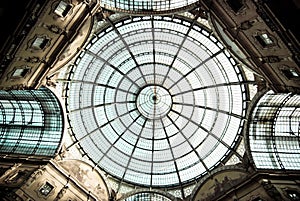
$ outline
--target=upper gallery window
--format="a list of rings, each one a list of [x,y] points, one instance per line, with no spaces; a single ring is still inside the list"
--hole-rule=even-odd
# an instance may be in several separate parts
[[[264,33],[256,36],[255,37],[257,40],[262,46],[262,47],[266,48],[265,47],[273,46],[274,44],[273,40],[271,38],[267,33]]]
[[[44,36],[37,36],[34,40],[32,44],[31,43],[31,48],[39,50],[41,50],[45,48],[50,40]]]
[[[289,79],[300,78],[300,77],[299,73],[294,69],[292,68],[288,68],[286,69],[282,69],[283,74]]]
[[[235,13],[238,13],[244,6],[243,0],[227,0],[227,3]]]
[[[64,1],[60,1],[60,2],[54,11],[54,13],[60,16],[60,17],[64,17],[68,14],[72,7],[72,6]]]
[[[40,193],[44,196],[48,196],[53,189],[54,188],[50,183],[46,182],[39,190]]]
[[[25,76],[29,71],[31,69],[27,68],[19,68],[15,69],[15,70],[12,75],[13,78],[25,77]]]
[[[286,190],[286,192],[288,196],[290,199],[290,200],[295,201],[299,201],[300,199],[300,193],[298,191],[292,190]]]

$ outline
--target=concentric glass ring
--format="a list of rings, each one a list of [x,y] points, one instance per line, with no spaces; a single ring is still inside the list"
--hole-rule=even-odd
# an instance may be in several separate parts
[[[138,111],[146,118],[153,119],[159,119],[167,115],[170,110],[172,106],[172,100],[171,96],[167,90],[160,86],[156,85],[149,85],[142,89],[137,96],[137,100],[136,102]]]
[[[97,34],[86,46],[76,60],[70,74],[70,81],[66,88],[69,97],[67,99],[69,123],[78,144],[88,157],[98,166],[109,174],[119,179],[133,184],[154,187],[163,187],[182,185],[194,180],[209,172],[215,167],[226,160],[238,142],[241,132],[245,115],[247,95],[246,88],[242,73],[236,62],[211,32],[194,21],[176,16],[163,16],[143,17],[134,16],[115,22],[111,20],[106,21],[105,28]]]

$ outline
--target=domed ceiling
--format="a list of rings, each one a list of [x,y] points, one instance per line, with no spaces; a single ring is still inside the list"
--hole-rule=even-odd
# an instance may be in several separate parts
[[[92,161],[103,170],[122,181],[142,186],[157,187],[162,187],[183,185],[200,177],[221,163],[227,160],[240,139],[241,130],[245,114],[247,97],[245,81],[240,68],[226,49],[211,32],[193,20],[187,19],[177,16],[168,16],[140,17],[136,16],[114,22],[110,20],[106,20],[107,26],[94,36],[77,58],[69,75],[70,81],[66,88],[68,96],[66,103],[68,107],[68,119],[74,135],[81,148]]]

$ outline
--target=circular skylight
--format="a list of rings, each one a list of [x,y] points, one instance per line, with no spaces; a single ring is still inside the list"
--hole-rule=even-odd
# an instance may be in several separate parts
[[[116,22],[107,21],[107,26],[90,41],[76,60],[70,75],[70,81],[66,89],[68,93],[68,118],[73,134],[84,153],[99,167],[120,180],[139,185],[157,187],[176,185],[187,183],[205,174],[222,162],[226,160],[238,142],[246,107],[246,91],[242,74],[235,62],[223,46],[211,33],[196,22],[176,17],[163,17],[155,16],[153,17],[134,17]]]

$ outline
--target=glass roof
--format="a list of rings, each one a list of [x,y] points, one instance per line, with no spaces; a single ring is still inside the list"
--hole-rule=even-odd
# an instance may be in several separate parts
[[[122,200],[126,201],[170,201],[172,200],[160,194],[152,192],[140,192],[142,193],[137,193],[125,199]]]
[[[286,94],[277,94],[272,91],[269,91],[259,100],[253,110],[249,126],[249,144],[252,158],[257,168],[266,169],[275,169],[298,170],[300,169],[300,142],[299,133],[300,111],[300,95],[295,95],[290,93]]]
[[[86,46],[74,63],[70,76],[70,81],[66,88],[68,92],[67,106],[69,122],[78,144],[90,159],[99,167],[120,180],[139,185],[155,187],[181,185],[191,181],[207,173],[230,155],[230,150],[234,149],[239,139],[246,108],[246,86],[240,69],[233,58],[211,32],[194,21],[175,16],[168,16],[140,17],[136,16],[121,21],[113,22],[108,19],[106,28],[97,34]]]
[[[173,10],[176,11],[181,10],[188,7],[198,1],[196,0],[145,0],[103,0],[100,2],[102,7],[107,8],[105,9],[116,10],[126,12],[131,11],[129,12],[140,13],[155,13],[159,12],[168,11],[168,12]]]

